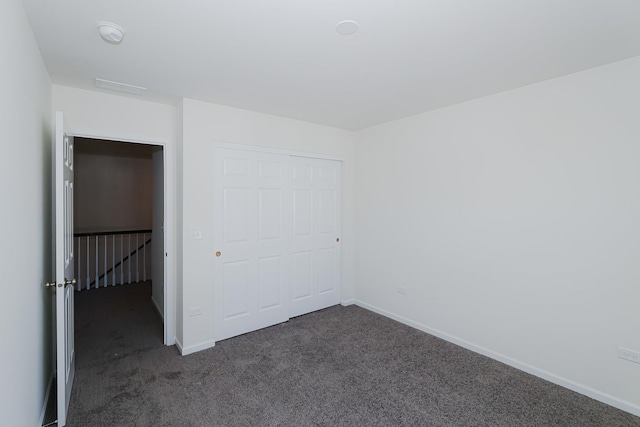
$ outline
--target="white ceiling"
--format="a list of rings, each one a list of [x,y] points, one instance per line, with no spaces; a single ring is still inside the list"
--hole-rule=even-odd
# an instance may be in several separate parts
[[[172,104],[184,97],[354,130],[615,61],[640,55],[640,0],[134,0],[85,1],[72,0],[22,0],[53,83],[92,90],[96,77],[149,88],[144,99]],[[100,40],[96,23],[106,20],[119,24],[128,31],[122,44],[116,47]],[[340,36],[335,30],[336,22],[352,18],[360,23],[360,31],[352,36]]]

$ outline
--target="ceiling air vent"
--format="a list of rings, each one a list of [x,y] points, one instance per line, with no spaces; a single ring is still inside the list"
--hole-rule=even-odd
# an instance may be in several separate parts
[[[144,95],[148,88],[126,84],[97,78],[95,80],[95,86],[99,88],[120,92],[137,95]]]

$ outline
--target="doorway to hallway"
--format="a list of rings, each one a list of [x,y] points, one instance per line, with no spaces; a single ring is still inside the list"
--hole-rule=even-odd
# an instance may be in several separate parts
[[[75,137],[75,159],[74,242],[76,257],[76,313],[86,311],[82,304],[90,304],[93,315],[86,319],[85,325],[89,330],[96,329],[96,339],[105,337],[97,331],[104,325],[117,326],[123,320],[117,317],[143,308],[132,309],[127,311],[119,310],[117,306],[107,307],[123,301],[112,295],[114,289],[122,287],[135,287],[137,298],[133,299],[144,306],[149,305],[157,312],[155,318],[161,329],[159,341],[163,342],[164,294],[165,279],[164,266],[164,155],[162,146]],[[83,355],[83,348],[78,348],[78,356]],[[105,301],[105,307],[99,307],[101,299]],[[81,332],[77,323],[76,332],[79,336]],[[100,348],[93,342],[92,347]]]

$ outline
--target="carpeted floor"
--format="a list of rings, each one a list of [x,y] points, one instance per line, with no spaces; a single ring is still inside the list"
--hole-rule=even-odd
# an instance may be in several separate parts
[[[286,323],[220,342],[213,348],[182,358],[174,347],[162,346],[162,324],[150,301],[150,284],[84,291],[76,294],[76,374],[69,412],[69,426],[420,426],[640,426],[640,418],[603,404],[358,307],[334,307],[290,320]]]

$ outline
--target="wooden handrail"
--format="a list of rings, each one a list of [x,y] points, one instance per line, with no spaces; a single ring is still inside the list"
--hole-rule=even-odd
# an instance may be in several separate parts
[[[104,236],[124,234],[137,234],[152,233],[152,230],[136,230],[116,231],[96,232],[74,233],[74,237],[78,237],[99,236]]]

